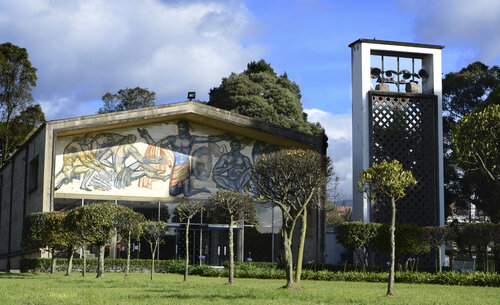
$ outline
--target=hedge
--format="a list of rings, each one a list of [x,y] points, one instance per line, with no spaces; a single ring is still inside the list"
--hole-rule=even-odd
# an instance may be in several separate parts
[[[434,284],[451,285],[484,286],[500,287],[500,274],[496,273],[473,272],[446,272],[438,273],[416,272],[395,272],[395,282],[400,283]],[[344,281],[361,282],[387,282],[388,276],[387,272],[336,271],[304,269],[302,273],[302,280]],[[285,279],[285,271],[279,268],[277,263],[255,262],[245,263],[236,263],[234,274],[238,278],[281,279]],[[21,261],[21,272],[50,272],[50,259],[32,258],[26,258]],[[155,263],[156,272],[184,274],[184,260],[160,260]],[[228,269],[216,269],[206,265],[199,266],[191,265],[189,274],[210,277],[228,277]],[[105,272],[123,272],[126,265],[126,259],[105,259]],[[130,272],[149,272],[150,260],[132,259],[130,267]],[[97,268],[97,259],[87,259],[87,270],[92,272]],[[57,270],[62,272],[66,270],[66,259],[58,259]],[[74,272],[80,271],[82,264],[82,259],[74,259]]]

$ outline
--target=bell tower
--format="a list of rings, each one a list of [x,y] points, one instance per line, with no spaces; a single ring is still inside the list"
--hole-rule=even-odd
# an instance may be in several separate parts
[[[415,187],[408,191],[407,196],[398,201],[397,221],[403,223],[412,223],[423,226],[444,225],[442,110],[441,53],[444,46],[375,40],[360,39],[348,45],[351,49],[352,89],[353,181],[353,215],[355,220],[366,222],[388,222],[391,212],[382,205],[371,203],[364,193],[360,193],[357,185],[360,173],[371,166],[374,162],[388,161],[396,159],[402,163],[405,170],[411,170],[418,183]]]

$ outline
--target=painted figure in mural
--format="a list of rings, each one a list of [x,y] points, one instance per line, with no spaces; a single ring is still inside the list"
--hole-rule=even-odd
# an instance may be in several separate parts
[[[145,159],[133,145],[137,139],[135,135],[130,134],[126,136],[122,136],[121,140],[105,150],[99,158],[100,163],[112,169],[113,173],[111,179],[114,183],[114,188],[124,188],[130,185],[132,181],[140,178],[146,176],[153,179],[159,179],[165,182],[169,177],[169,175],[163,175],[149,164],[162,163],[162,157],[158,158],[155,160],[151,158]],[[137,161],[127,166],[124,162],[130,157]]]
[[[233,190],[241,192],[250,180],[251,163],[249,158],[241,153],[241,141],[235,139],[230,142],[231,151],[222,155],[216,163],[213,170],[213,177],[212,177],[218,188]]]
[[[87,185],[88,182],[95,172],[96,172],[105,179],[107,178],[108,174],[105,169],[96,157],[96,152],[93,148],[95,145],[93,137],[85,135],[86,136],[77,137],[65,147],[63,154],[63,166],[60,172],[55,176],[55,190],[57,190],[64,184],[71,183],[74,175],[84,175],[79,189],[91,191],[90,190]]]
[[[177,125],[178,127],[178,135],[167,136],[159,141],[154,141],[145,128],[140,128],[137,129],[141,137],[144,138],[149,145],[158,146],[162,148],[169,149],[174,152],[174,162],[171,173],[171,178],[169,188],[169,194],[172,196],[176,196],[182,193],[186,198],[202,192],[209,192],[208,188],[195,188],[191,186],[190,175],[190,165],[189,158],[194,144],[203,143],[216,142],[224,140],[228,140],[232,138],[232,136],[228,134],[217,136],[196,136],[190,134],[189,123],[184,120],[180,120]]]

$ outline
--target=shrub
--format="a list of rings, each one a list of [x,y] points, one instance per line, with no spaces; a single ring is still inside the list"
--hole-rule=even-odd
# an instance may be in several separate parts
[[[344,222],[339,224],[338,224],[335,230],[337,241],[346,248],[354,252],[362,263],[366,266],[370,263],[370,252],[371,244],[378,234],[378,231],[381,224],[375,223],[353,222]]]

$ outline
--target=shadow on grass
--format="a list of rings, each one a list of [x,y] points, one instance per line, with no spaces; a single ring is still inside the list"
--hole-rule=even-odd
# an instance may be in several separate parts
[[[14,273],[0,272],[0,279],[7,278],[34,278],[38,275],[35,273]]]

